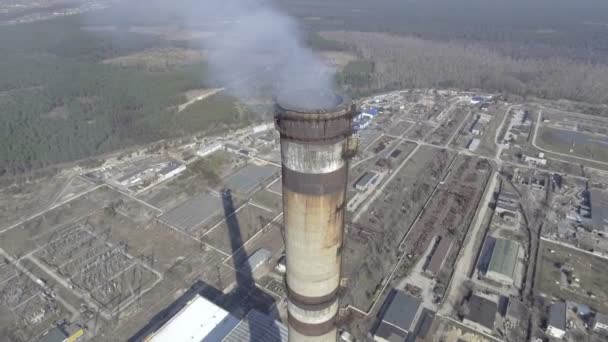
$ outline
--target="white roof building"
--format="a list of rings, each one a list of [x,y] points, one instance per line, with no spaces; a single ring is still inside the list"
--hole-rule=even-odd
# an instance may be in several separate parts
[[[249,312],[241,321],[230,314],[225,310],[197,294],[191,301],[156,331],[144,339],[145,342],[233,342],[241,341],[258,342],[287,342],[288,329],[285,325],[277,321],[272,317],[254,309]]]
[[[199,295],[197,295],[182,309],[159,329],[144,340],[148,342],[195,342],[218,341],[222,339],[235,327],[239,324],[239,320],[230,314],[225,310]]]

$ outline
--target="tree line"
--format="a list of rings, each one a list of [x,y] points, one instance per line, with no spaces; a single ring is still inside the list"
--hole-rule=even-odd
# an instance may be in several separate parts
[[[367,84],[354,86],[345,85],[348,90],[368,93],[387,90],[436,87],[441,88],[482,89],[519,95],[524,97],[533,96],[551,99],[567,99],[597,104],[608,104],[608,66],[576,62],[562,58],[540,59],[531,58],[517,59],[478,45],[454,42],[445,43],[378,33],[336,31],[323,33],[324,38],[350,44],[362,60],[373,61],[374,69]]]

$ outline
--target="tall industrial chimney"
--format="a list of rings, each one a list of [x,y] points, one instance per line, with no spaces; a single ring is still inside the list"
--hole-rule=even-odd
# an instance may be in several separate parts
[[[275,122],[281,138],[283,201],[287,269],[286,284],[288,299],[289,342],[310,341],[328,341],[335,342],[337,338],[336,321],[339,309],[338,290],[340,283],[345,204],[350,136],[352,132],[352,120],[356,106],[350,101],[331,92],[307,91],[296,91],[276,97]]]

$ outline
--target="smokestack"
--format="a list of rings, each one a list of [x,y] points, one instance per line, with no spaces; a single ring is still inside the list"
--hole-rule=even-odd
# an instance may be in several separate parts
[[[288,308],[289,342],[308,341],[337,341],[336,321],[339,307],[338,290],[340,282],[346,188],[350,137],[352,133],[352,119],[356,108],[352,102],[329,91],[295,91],[276,97],[275,120],[281,139],[283,202],[287,267],[286,286],[289,301]]]

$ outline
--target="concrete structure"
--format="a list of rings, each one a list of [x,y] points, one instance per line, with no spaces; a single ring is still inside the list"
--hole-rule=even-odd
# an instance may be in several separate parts
[[[144,339],[147,342],[189,342],[193,341],[200,342],[210,342],[220,341],[226,336],[239,324],[239,320],[231,315],[225,310],[197,294],[191,301],[167,322],[151,335]]]
[[[547,334],[557,338],[563,338],[566,332],[566,303],[562,301],[551,304],[549,310],[549,314],[548,323],[546,331]]]
[[[495,320],[498,307],[496,303],[482,297],[476,295],[472,295],[468,303],[468,312],[465,316],[463,323],[476,327],[475,328],[488,334],[493,334]]]
[[[374,184],[378,178],[378,174],[377,173],[372,171],[368,171],[362,176],[359,179],[355,184],[355,188],[358,190],[363,191],[368,190],[369,186]]]
[[[509,285],[513,284],[514,274],[516,268],[519,246],[515,241],[499,238],[497,238],[494,247],[486,275],[490,279]]]
[[[608,192],[597,189],[591,189],[590,192],[591,212],[591,216],[593,223],[595,229],[601,232],[608,232]]]
[[[350,146],[352,130],[352,121],[356,109],[353,103],[330,92],[310,91],[298,91],[279,95],[275,107],[275,122],[281,138],[283,201],[287,266],[286,285],[288,307],[289,341],[337,341],[336,319],[338,314],[338,291],[340,280],[348,163],[346,158],[352,153]]]
[[[594,331],[602,334],[608,336],[608,315],[600,313],[597,313],[594,322],[593,329]]]
[[[413,329],[418,316],[422,301],[400,290],[393,290],[386,301],[389,303],[385,310],[380,322],[374,333],[374,341],[381,342],[388,342],[405,341],[409,334]]]

